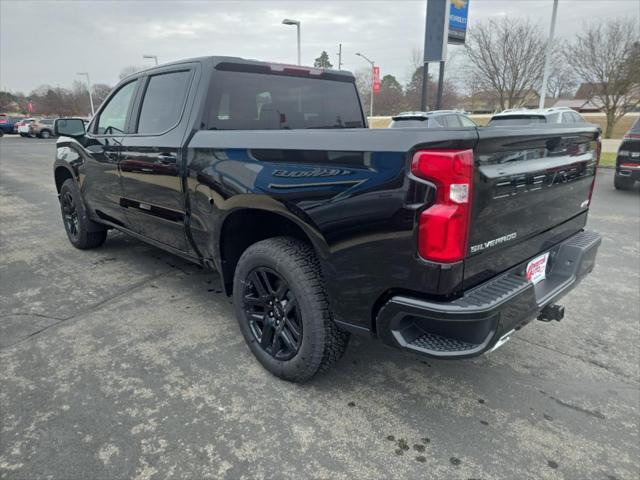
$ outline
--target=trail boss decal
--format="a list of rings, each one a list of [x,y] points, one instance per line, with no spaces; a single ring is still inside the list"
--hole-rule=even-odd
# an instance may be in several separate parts
[[[514,240],[517,236],[516,231],[507,235],[475,245],[470,247],[470,252],[474,253],[499,245],[508,241]]]

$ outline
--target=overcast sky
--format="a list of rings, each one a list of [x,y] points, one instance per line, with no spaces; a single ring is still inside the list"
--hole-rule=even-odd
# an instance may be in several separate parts
[[[222,2],[200,1],[193,2],[165,1],[66,1],[0,0],[0,88],[27,93],[41,84],[69,87],[79,71],[90,71],[92,83],[116,84],[121,69],[129,65],[151,65],[153,60],[142,60],[142,54],[155,54],[163,62],[204,55],[227,55],[289,63],[296,62],[295,27],[282,25],[281,20],[286,17],[302,21],[302,63],[310,66],[323,49],[329,53],[331,62],[337,67],[338,44],[342,43],[344,69],[356,70],[367,66],[355,53],[360,51],[380,65],[381,76],[391,72],[404,82],[408,76],[412,48],[422,46],[424,35],[425,1],[248,1]],[[568,38],[580,31],[585,22],[615,18],[630,18],[640,24],[640,0],[559,0],[557,31],[560,37]],[[493,17],[526,17],[548,29],[553,0],[470,0],[469,25]],[[451,52],[463,47],[450,47]]]

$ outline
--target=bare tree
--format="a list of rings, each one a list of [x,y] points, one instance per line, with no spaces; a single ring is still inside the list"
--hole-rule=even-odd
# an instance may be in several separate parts
[[[97,110],[104,101],[112,89],[109,85],[98,83],[92,86],[92,94],[96,110]]]
[[[610,138],[615,125],[624,114],[638,105],[640,100],[639,84],[640,80],[640,45],[634,32],[638,31],[632,20],[613,20],[605,23],[586,26],[580,34],[567,46],[565,58],[583,82],[590,84],[592,97],[599,101],[606,116],[605,138]]]
[[[372,90],[372,76],[370,68],[360,68],[354,72],[357,90],[359,94],[363,109],[366,116],[370,116],[370,98]]]
[[[572,67],[567,64],[562,54],[558,51],[558,54],[555,56],[548,80],[547,91],[549,96],[553,98],[572,98],[577,88],[577,79],[576,74]]]
[[[535,94],[541,82],[545,53],[545,38],[538,27],[526,21],[506,17],[499,20],[491,20],[480,23],[470,30],[467,37],[466,50],[472,69],[472,74],[476,76],[482,89],[489,93],[495,93],[501,109],[521,106]]]

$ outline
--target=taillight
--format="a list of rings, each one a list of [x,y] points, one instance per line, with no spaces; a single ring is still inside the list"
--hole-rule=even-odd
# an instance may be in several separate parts
[[[623,139],[640,139],[640,134],[638,133],[628,133],[623,136]]]
[[[427,260],[446,263],[462,260],[467,252],[473,180],[473,150],[430,150],[418,151],[413,157],[411,169],[414,176],[433,182],[436,187],[436,196],[435,203],[420,214],[418,234],[418,251],[421,257]]]
[[[592,182],[590,188],[588,200],[588,206],[590,206],[595,185],[596,176],[601,154],[602,146],[600,139],[596,140],[596,163],[594,168],[594,172]]]

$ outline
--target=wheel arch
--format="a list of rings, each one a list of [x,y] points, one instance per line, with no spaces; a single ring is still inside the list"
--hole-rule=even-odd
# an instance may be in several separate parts
[[[311,245],[319,259],[322,266],[322,258],[326,257],[327,249],[326,242],[317,230],[303,222],[297,217],[290,213],[278,212],[256,208],[241,208],[233,211],[226,216],[221,226],[218,241],[219,269],[226,294],[231,296],[233,288],[233,278],[238,261],[245,250],[250,246],[260,241],[279,236],[288,236],[296,238]]]
[[[63,183],[68,179],[72,179],[76,182],[76,177],[70,168],[66,166],[62,165],[57,165],[54,169],[54,176],[57,192],[59,194],[61,190]]]

